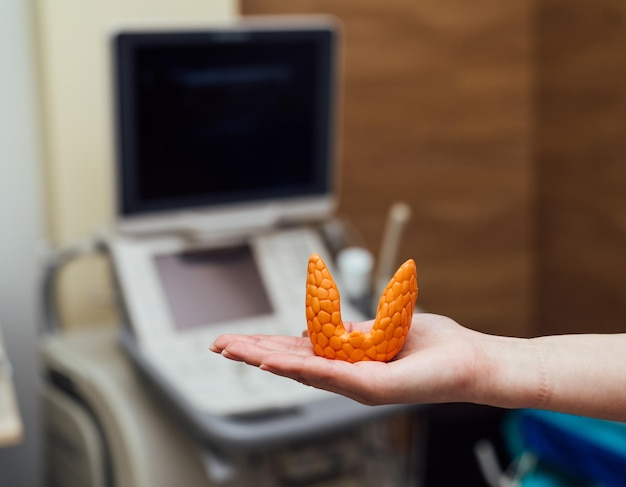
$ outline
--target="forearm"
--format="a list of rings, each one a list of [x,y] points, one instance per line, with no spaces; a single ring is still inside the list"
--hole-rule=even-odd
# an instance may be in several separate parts
[[[476,381],[476,402],[511,408],[529,407],[597,417],[622,421],[626,421],[626,334],[611,335],[565,335],[523,339],[500,337],[485,337],[481,342]]]

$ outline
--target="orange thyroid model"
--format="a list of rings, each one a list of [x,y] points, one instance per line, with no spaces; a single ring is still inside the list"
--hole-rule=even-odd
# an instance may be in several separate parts
[[[314,253],[309,259],[306,289],[306,314],[309,336],[316,355],[332,359],[337,359],[353,362],[368,360],[389,361],[400,351],[409,332],[415,303],[418,292],[415,262],[411,259],[405,262],[396,272],[381,295],[374,324],[369,332],[357,331],[348,332],[343,325],[340,310],[340,296],[336,284],[321,257]]]

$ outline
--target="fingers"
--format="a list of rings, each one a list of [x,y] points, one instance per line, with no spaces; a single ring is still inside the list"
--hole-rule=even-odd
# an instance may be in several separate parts
[[[251,335],[228,334],[219,336],[209,348],[214,352],[219,353],[231,344],[235,342],[243,342],[253,344],[257,344],[271,348],[275,347],[279,349],[299,347],[302,346],[302,338],[298,337],[271,335]]]
[[[377,393],[383,391],[375,384],[376,367],[385,367],[386,364],[378,362],[363,362],[356,364],[335,360],[330,360],[315,355],[308,337],[271,336],[267,335],[222,335],[210,346],[211,350],[229,359],[246,363],[275,374],[292,379],[304,384],[346,396],[365,404],[376,404],[381,402],[381,398],[376,397]]]
[[[259,366],[265,357],[271,354],[276,353],[291,354],[304,356],[313,354],[312,348],[308,338],[283,336],[257,335],[221,335],[210,348],[210,350],[232,360],[242,361],[255,366]]]

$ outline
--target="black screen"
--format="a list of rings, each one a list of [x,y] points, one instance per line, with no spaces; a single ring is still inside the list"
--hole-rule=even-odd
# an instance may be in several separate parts
[[[121,192],[121,213],[125,215],[220,204],[323,194],[328,191],[330,174],[328,160],[331,156],[332,58],[333,33],[328,30],[294,31],[153,33],[123,33],[116,37],[119,169]]]

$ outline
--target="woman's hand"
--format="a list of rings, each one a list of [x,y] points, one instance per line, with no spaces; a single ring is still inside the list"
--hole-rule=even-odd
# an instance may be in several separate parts
[[[469,402],[509,408],[537,408],[626,422],[626,358],[626,334],[589,334],[550,336],[529,339],[488,335],[465,328],[449,318],[431,314],[415,314],[409,334],[402,349],[394,360],[386,363],[373,361],[352,363],[315,356],[308,337],[222,335],[210,349],[230,359],[241,361],[312,386],[341,394],[365,404]],[[369,331],[372,322],[345,324],[348,330]]]
[[[214,343],[211,350],[233,360],[242,361],[270,372],[296,380],[304,384],[338,393],[368,405],[396,403],[423,403],[473,400],[479,355],[475,339],[484,335],[464,328],[447,317],[430,314],[415,314],[410,332],[402,349],[393,361],[387,362],[365,361],[352,364],[344,361],[327,359],[315,355],[308,337],[299,337],[256,335],[222,335]],[[357,330],[369,331],[373,322],[345,323],[347,331]]]

